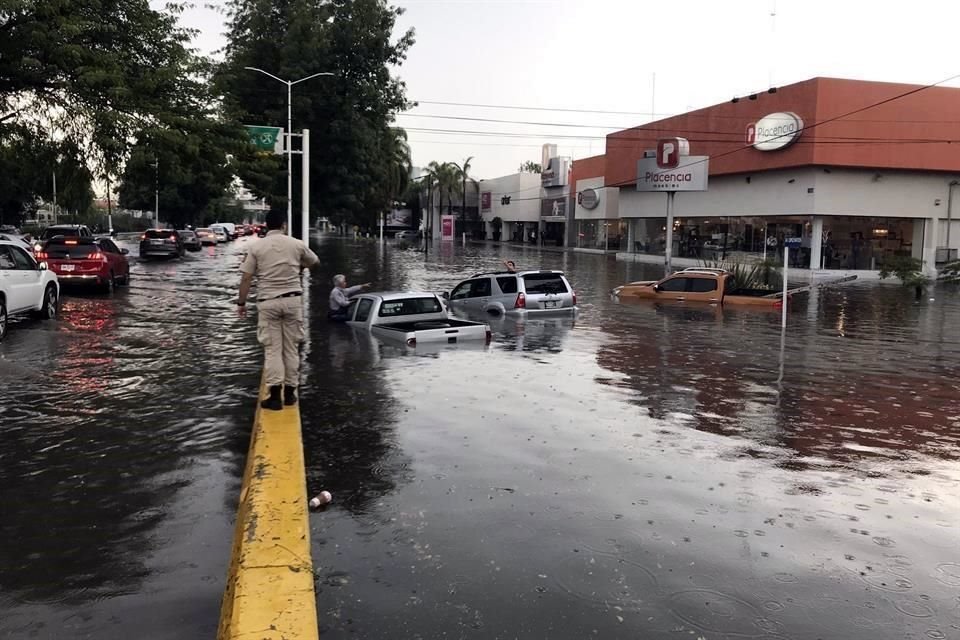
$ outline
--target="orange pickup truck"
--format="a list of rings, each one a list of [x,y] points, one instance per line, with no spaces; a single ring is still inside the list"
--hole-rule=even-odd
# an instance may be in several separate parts
[[[722,269],[690,268],[673,274],[659,281],[642,281],[625,284],[614,289],[613,294],[622,299],[630,298],[731,305],[741,305],[755,307],[765,307],[771,310],[783,308],[783,292],[777,291],[739,288],[732,273]],[[790,296],[788,290],[788,304]]]

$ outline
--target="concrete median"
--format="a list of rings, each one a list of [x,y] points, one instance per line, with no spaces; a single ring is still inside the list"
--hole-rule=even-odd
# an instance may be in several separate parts
[[[305,640],[318,638],[318,625],[311,555],[304,461],[299,406],[286,407],[278,412],[260,410],[258,405],[241,490],[226,588],[223,599],[218,634],[218,640],[253,638],[260,640]],[[266,392],[261,385],[261,398]]]

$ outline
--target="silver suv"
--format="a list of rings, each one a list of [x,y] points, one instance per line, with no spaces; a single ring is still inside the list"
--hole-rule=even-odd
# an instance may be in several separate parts
[[[518,314],[554,312],[573,312],[576,308],[576,294],[561,271],[541,270],[537,271],[502,272],[477,274],[457,285],[446,297],[452,310],[462,313],[486,312],[496,314]]]

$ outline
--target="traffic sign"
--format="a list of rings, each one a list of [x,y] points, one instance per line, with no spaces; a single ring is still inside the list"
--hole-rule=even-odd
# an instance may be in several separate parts
[[[258,149],[262,151],[268,151],[278,155],[283,154],[283,130],[281,127],[261,126],[246,126],[251,143]]]

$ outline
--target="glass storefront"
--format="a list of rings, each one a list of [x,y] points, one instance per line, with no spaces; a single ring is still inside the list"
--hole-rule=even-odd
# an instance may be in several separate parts
[[[801,248],[791,251],[791,267],[810,268],[813,221],[810,216],[680,218],[674,219],[673,256],[708,261],[724,260],[741,261],[768,259],[782,263],[784,238],[801,238]],[[861,270],[874,270],[884,258],[896,255],[911,255],[913,250],[914,226],[923,224],[922,220],[913,219],[831,216],[823,218],[821,261],[815,268]],[[625,248],[628,252],[663,256],[666,242],[665,218],[630,219],[632,242]]]
[[[616,251],[627,251],[627,239],[628,219],[601,219],[599,220],[577,220],[578,239],[577,248]]]

